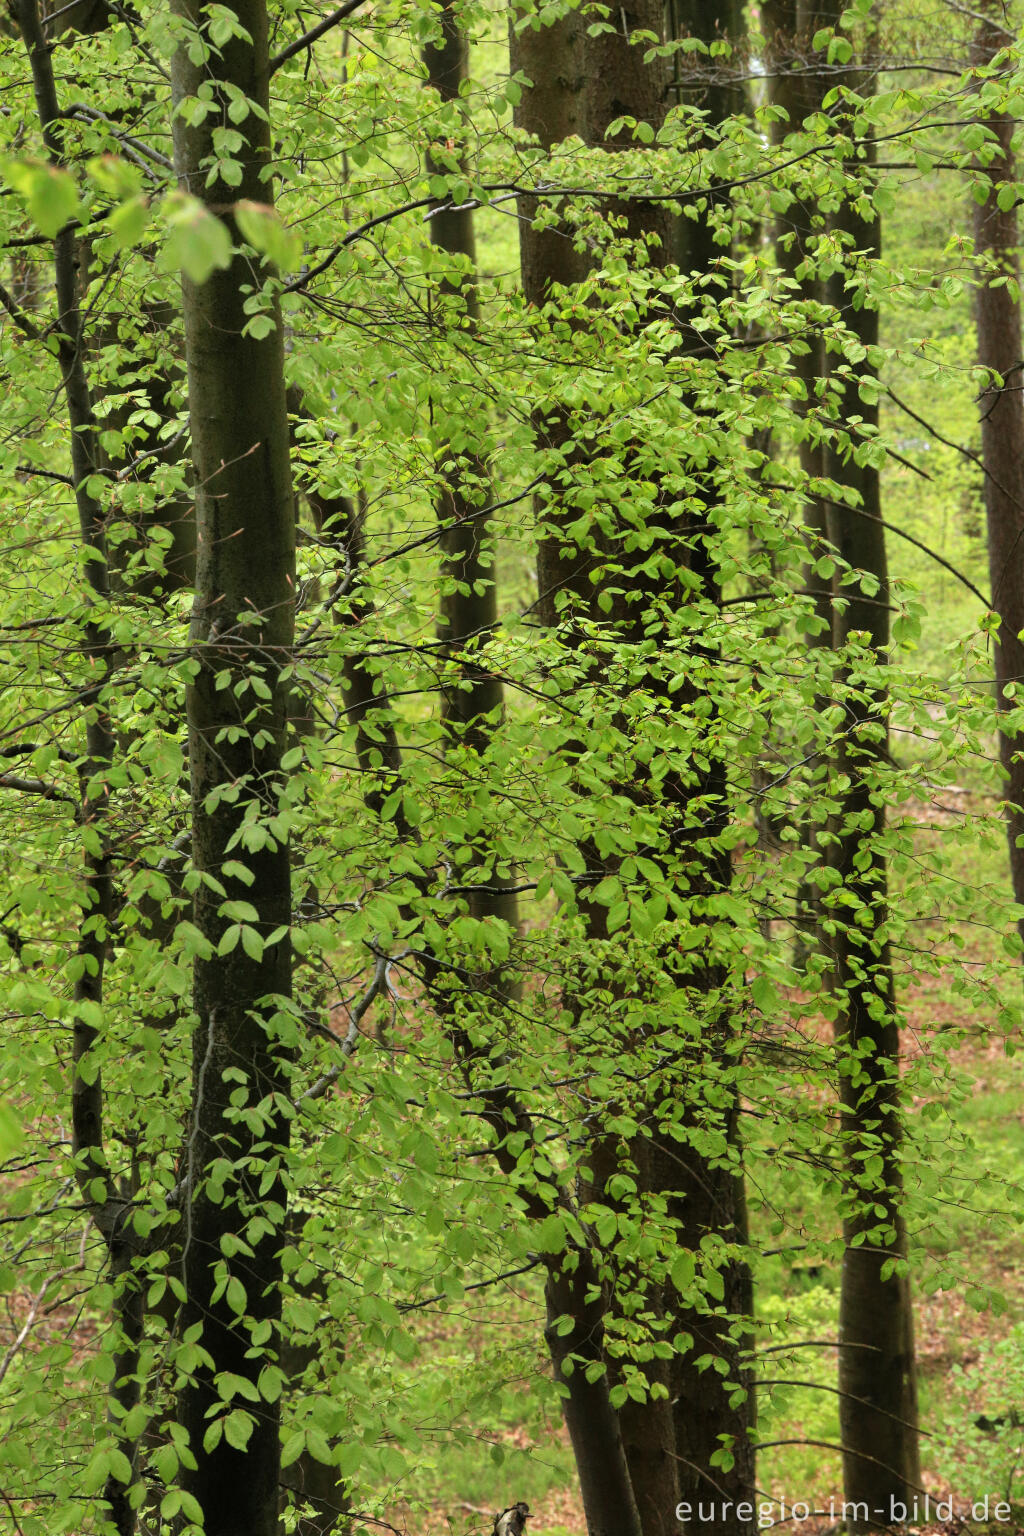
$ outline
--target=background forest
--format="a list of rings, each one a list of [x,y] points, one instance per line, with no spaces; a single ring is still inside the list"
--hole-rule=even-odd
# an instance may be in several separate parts
[[[1023,14],[1004,1],[631,1],[347,0],[344,5],[10,0],[0,19],[0,518],[0,970],[0,1533],[253,1536],[490,1531],[545,1536],[744,1536],[775,1523],[859,1531],[900,1524],[1015,1525],[1024,1510],[1024,1098],[1019,1065],[1024,878],[1024,363],[1018,289]]]

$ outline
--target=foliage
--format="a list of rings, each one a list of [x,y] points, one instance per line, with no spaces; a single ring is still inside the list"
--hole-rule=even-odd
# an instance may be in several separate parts
[[[1017,1507],[1021,1502],[1021,1418],[1019,1406],[1024,1385],[1024,1326],[1016,1324],[998,1344],[984,1344],[974,1364],[952,1366],[948,1385],[949,1391],[936,1427],[938,1442],[934,1461],[940,1478],[966,1477],[970,1487],[988,1491]]]
[[[807,261],[815,277],[846,271],[849,303],[883,305],[884,345],[868,359],[846,321],[784,276],[762,231],[798,200],[826,212],[853,197],[911,221],[919,197],[961,206],[984,140],[968,72],[893,84],[868,102],[840,83],[827,106],[771,149],[766,104],[709,134],[693,105],[615,155],[575,141],[546,156],[510,125],[522,85],[495,62],[503,17],[482,5],[459,9],[487,64],[457,110],[425,93],[417,53],[438,19],[428,6],[382,5],[274,72],[277,214],[251,199],[233,226],[172,184],[165,68],[176,46],[198,46],[160,6],[59,46],[74,74],[58,168],[40,156],[21,41],[4,36],[0,66],[16,109],[0,123],[1,229],[12,271],[3,344],[6,573],[0,594],[2,862],[3,1094],[23,1140],[2,1145],[9,1179],[2,1279],[32,1337],[6,1357],[0,1483],[24,1533],[101,1530],[104,1486],[129,1483],[159,1528],[200,1519],[178,1481],[187,1458],[174,1401],[205,1347],[175,1322],[188,1200],[193,961],[212,956],[192,908],[200,884],[222,901],[219,955],[259,958],[282,937],[190,860],[185,692],[199,665],[161,511],[188,494],[178,274],[199,285],[244,252],[248,334],[267,336],[280,297],[302,512],[290,735],[274,804],[241,785],[242,829],[220,876],[251,887],[251,860],[277,839],[292,845],[297,998],[272,1016],[289,1054],[288,1159],[255,1172],[287,1187],[289,1221],[282,1337],[252,1331],[260,1390],[225,1372],[205,1445],[245,1446],[261,1404],[283,1401],[283,1463],[330,1462],[368,1522],[430,1496],[438,1468],[486,1434],[503,1453],[510,1381],[523,1381],[549,1417],[561,1383],[542,1387],[540,1271],[586,1250],[617,1304],[607,1346],[617,1403],[648,1395],[650,1363],[683,1346],[651,1298],[661,1285],[702,1316],[722,1308],[722,1271],[737,1251],[715,1238],[681,1251],[674,1212],[638,1179],[636,1146],[651,1129],[718,1166],[734,1162],[728,1109],[741,1099],[755,1248],[796,1238],[826,1264],[838,1256],[837,1081],[861,1067],[832,1044],[827,952],[791,946],[804,881],[819,888],[825,936],[870,921],[817,850],[835,838],[844,782],[834,754],[855,701],[886,688],[896,755],[871,771],[896,898],[886,921],[900,993],[930,974],[1011,1039],[1019,1023],[1015,910],[1000,888],[964,884],[962,851],[1002,836],[994,804],[948,807],[952,785],[993,795],[989,661],[976,607],[951,607],[916,545],[884,597],[895,610],[892,654],[807,645],[816,623],[807,581],[831,582],[836,560],[806,540],[800,438],[828,440],[854,461],[884,464],[894,519],[928,543],[952,485],[966,504],[949,558],[978,578],[976,472],[947,447],[924,496],[905,485],[908,443],[887,406],[881,437],[842,411],[835,391],[805,402],[795,360],[811,328],[824,334],[837,372],[869,394],[875,374],[916,411],[970,364],[963,335],[969,277],[931,274],[934,228],[875,259],[844,249],[823,225]],[[471,646],[472,665],[502,679],[506,703],[481,742],[444,726],[439,704],[466,687],[466,660],[434,639],[438,596],[458,580],[440,564],[434,508],[453,469],[488,515],[489,579],[500,582],[501,623]],[[48,241],[76,219],[112,591],[89,592],[69,488]],[[76,1078],[102,1084],[109,1168],[136,1244],[131,1265],[114,1274],[75,1178],[67,1105],[74,1026],[93,1031]],[[953,1067],[937,1049],[906,1065],[905,1096],[919,1103],[905,1153],[913,1224],[936,1222],[949,1195]],[[705,275],[655,264],[608,210],[623,185],[716,227],[722,255]],[[591,263],[582,283],[532,310],[513,276],[512,217],[563,220]],[[539,536],[555,527],[580,557],[601,553],[595,602],[540,625],[530,572]],[[102,839],[116,874],[102,1001],[82,997],[83,867]],[[226,1303],[244,1320],[249,1249],[276,1215],[255,1204],[214,1261]],[[483,212],[477,274],[430,243],[427,213],[457,202]],[[259,728],[267,678],[224,665],[216,686],[237,699],[239,734]],[[211,176],[232,185],[247,100],[227,102]],[[791,1337],[828,1310],[817,1294],[760,1318]],[[103,771],[88,757],[84,726],[103,708],[117,747]],[[495,884],[519,895],[519,931],[475,904]],[[207,1171],[207,1191],[233,1201],[243,1173],[228,1154]],[[146,1297],[139,1357],[125,1365],[125,1299]],[[869,132],[915,168],[855,166]],[[958,965],[962,923],[982,925],[992,945]],[[128,1370],[140,1400],[121,1414],[106,1389]],[[698,870],[725,854],[733,884],[708,892]],[[973,432],[962,388],[944,433],[958,441]],[[728,765],[723,806],[701,786],[710,763]],[[187,121],[215,112],[212,91],[172,108]],[[275,48],[300,34],[297,8],[281,7]],[[956,1257],[932,1253],[925,1284],[949,1281]],[[81,643],[87,623],[102,635],[108,674]],[[846,36],[828,32],[814,46],[842,65]],[[597,1140],[615,1163],[604,1188],[592,1175]],[[952,270],[970,256],[960,236],[941,247]],[[435,424],[453,400],[460,410],[440,449]],[[239,1084],[238,1117],[269,1115]],[[284,1342],[307,1357],[290,1376],[277,1356]],[[866,590],[868,579],[839,569],[838,592]],[[1013,99],[1016,54],[992,92]],[[469,324],[462,287],[473,282],[481,318]],[[314,499],[334,501],[335,523],[313,518]],[[728,1045],[706,1049],[727,1017]],[[867,1149],[864,1187],[881,1176]]]

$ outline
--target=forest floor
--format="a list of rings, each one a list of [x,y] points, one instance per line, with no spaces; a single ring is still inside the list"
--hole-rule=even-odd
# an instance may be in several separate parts
[[[1024,1529],[1024,1225],[1013,1205],[1015,1174],[1024,1164],[1024,1063],[1011,1054],[989,1021],[979,1015],[949,1055],[958,1079],[971,1084],[953,1119],[976,1143],[968,1161],[952,1169],[953,1187],[964,1191],[949,1201],[945,1218],[927,1223],[914,1234],[923,1273],[916,1297],[916,1325],[923,1428],[923,1481],[933,1498],[953,1498],[954,1519],[908,1526],[918,1536],[981,1536]],[[494,1510],[525,1497],[532,1509],[527,1536],[586,1536],[568,1443],[549,1387],[537,1323],[538,1296],[526,1280],[508,1295],[508,1323],[519,1341],[535,1340],[533,1374],[511,1384],[504,1421],[465,1446],[445,1446],[433,1471],[413,1492],[427,1495],[428,1508],[393,1505],[386,1517],[403,1536],[490,1536]],[[758,1475],[765,1499],[805,1502],[814,1513],[802,1520],[776,1521],[774,1528],[805,1536],[823,1536],[837,1527],[829,1506],[842,1504],[839,1456],[820,1447],[838,1442],[834,1396],[812,1389],[788,1393],[765,1405],[766,1439],[806,1438],[819,1444],[764,1452]],[[761,1306],[788,1338],[835,1337],[836,1277],[816,1269],[775,1263],[759,1280]],[[928,1052],[946,1029],[963,1027],[965,1006],[941,979],[926,979],[909,989],[903,1051],[909,1063]],[[49,1311],[42,1296],[35,1301],[41,1331],[62,1330],[75,1351],[94,1347],[96,1325],[75,1306]],[[14,1291],[6,1297],[7,1317],[0,1313],[0,1359],[23,1325],[35,1298]],[[1014,1518],[1003,1525],[971,1517],[971,1505],[988,1495],[991,1504],[1009,1498]],[[439,1316],[425,1347],[444,1354],[458,1324]],[[835,1362],[828,1356],[805,1372],[822,1386],[828,1385]],[[973,1306],[987,1289],[998,1301],[998,1309]],[[508,1454],[504,1466],[496,1467],[490,1452],[497,1443]],[[67,1257],[71,1268],[83,1261],[76,1245]],[[478,1346],[485,1358],[490,1343],[483,1335]]]

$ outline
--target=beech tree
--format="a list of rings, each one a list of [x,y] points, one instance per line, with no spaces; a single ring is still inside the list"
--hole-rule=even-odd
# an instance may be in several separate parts
[[[191,861],[197,877],[193,919],[201,939],[194,984],[193,1094],[184,1157],[181,1330],[203,1353],[180,1387],[180,1418],[196,1462],[182,1476],[210,1531],[268,1534],[277,1530],[281,1439],[276,1399],[263,1401],[243,1433],[223,1434],[224,1409],[237,1393],[253,1399],[281,1316],[281,1250],[286,1230],[287,1190],[284,1165],[290,1130],[289,1084],[295,1022],[291,1008],[289,801],[281,764],[285,748],[295,599],[294,520],[280,312],[271,297],[254,327],[245,303],[253,262],[237,249],[226,266],[199,285],[183,279],[183,309],[197,515],[198,562],[191,646],[195,669],[188,695]],[[182,185],[216,210],[237,245],[242,236],[232,212],[240,201],[271,205],[268,22],[265,4],[238,5],[227,22],[188,2],[174,12],[184,25],[172,64],[176,170]],[[217,152],[218,111],[230,109],[237,130],[229,169]],[[225,1400],[225,1375],[236,1378],[235,1391]],[[244,1254],[241,1279],[230,1261]]]
[[[950,684],[901,651],[916,601],[884,567],[877,472],[887,441],[872,408],[889,355],[878,296],[915,292],[905,274],[886,285],[874,203],[903,172],[858,158],[873,130],[928,154],[932,130],[968,176],[978,149],[948,125],[957,87],[872,93],[856,42],[861,13],[777,21],[781,82],[771,101],[736,8],[507,16],[467,3],[268,11],[262,4],[61,11],[50,23],[21,1],[0,64],[15,110],[0,120],[8,567],[0,585],[0,962],[13,1049],[2,1054],[9,1217],[0,1250],[19,1330],[0,1353],[0,1489],[24,1536],[70,1530],[322,1533],[410,1525],[437,1504],[437,1470],[489,1438],[493,1507],[515,1506],[531,1463],[515,1444],[563,1415],[592,1536],[664,1536],[681,1525],[747,1533],[756,1525],[755,1451],[771,1476],[777,1364],[803,1341],[790,1328],[767,1337],[752,1279],[799,1241],[837,1271],[845,1251],[840,1397],[851,1484],[872,1500],[913,1487],[905,1198],[932,1220],[943,1194],[933,1146],[905,1197],[899,1186],[919,1122],[899,1111],[936,1091],[923,1068],[898,1091],[895,1037],[906,976],[945,965],[934,908],[949,830],[924,850],[899,806],[918,801],[982,741],[990,716],[960,706],[961,735],[936,733],[928,709],[972,694],[968,659]],[[834,957],[798,955],[772,939],[772,922],[792,923],[810,865]],[[758,840],[763,818],[832,832],[836,859]],[[172,529],[194,498],[199,557],[193,579]],[[1002,987],[1005,971],[948,975],[975,1003]],[[808,646],[828,590],[833,647]],[[895,763],[887,732],[915,734],[915,760]],[[854,1381],[849,1362],[884,1352],[887,1370]],[[765,232],[789,214],[798,238],[781,252]]]
[[[1015,381],[1023,353],[1019,298],[1018,217],[1011,189],[1016,175],[1014,143],[1016,120],[1010,113],[982,114],[988,136],[985,158],[987,167],[974,191],[974,242],[980,270],[975,304],[978,360],[989,378],[979,401],[991,602],[1001,621],[994,645],[995,674],[1001,713],[1000,754],[1006,777],[1006,806],[1010,872],[1016,901],[1024,902],[1024,770],[1016,731],[1011,724],[1016,690],[1024,674],[1024,648],[1019,637],[1024,629],[1024,611],[1019,607],[1024,453],[1024,401]],[[979,90],[982,100],[992,91],[987,76],[1010,39],[1001,8],[985,5],[979,18],[972,48],[973,61],[981,73]]]

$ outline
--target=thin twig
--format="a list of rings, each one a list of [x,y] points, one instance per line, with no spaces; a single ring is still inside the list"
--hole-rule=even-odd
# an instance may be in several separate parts
[[[290,58],[309,48],[330,30],[356,11],[365,0],[346,0],[346,2],[317,25],[271,58],[269,68],[271,75]]]

